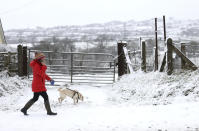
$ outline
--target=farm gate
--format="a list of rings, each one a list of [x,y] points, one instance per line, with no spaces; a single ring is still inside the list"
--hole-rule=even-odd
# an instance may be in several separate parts
[[[100,53],[91,53],[71,52],[63,52],[43,51],[38,51],[44,53],[46,57],[47,72],[47,73],[51,78],[55,80],[55,87],[64,83],[89,84],[93,84],[97,85],[97,84],[101,85],[102,84],[112,84],[115,80],[115,62],[112,54]],[[31,61],[30,60],[34,59],[34,53],[38,50],[29,50],[29,55],[28,53],[29,58],[29,62]],[[30,79],[32,79],[31,70],[29,67],[28,71],[28,75]],[[48,82],[45,84],[49,84]]]

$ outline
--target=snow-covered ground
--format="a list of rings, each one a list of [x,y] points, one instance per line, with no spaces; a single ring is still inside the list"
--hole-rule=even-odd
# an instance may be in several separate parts
[[[199,111],[199,70],[196,71],[192,72],[175,73],[174,75],[168,76],[164,73],[155,72],[149,73],[137,72],[133,74],[124,76],[116,84],[98,87],[87,85],[71,85],[70,88],[75,89],[82,93],[84,97],[84,101],[74,105],[72,100],[69,97],[60,104],[57,99],[59,96],[57,88],[48,87],[48,93],[51,105],[53,111],[57,112],[58,116],[47,116],[45,110],[42,97],[28,110],[29,116],[25,116],[19,111],[30,98],[31,98],[33,94],[31,90],[31,81],[26,78],[10,77],[4,72],[0,72],[0,91],[1,95],[0,100],[0,131],[70,131],[159,131],[199,131],[199,116],[198,118]]]

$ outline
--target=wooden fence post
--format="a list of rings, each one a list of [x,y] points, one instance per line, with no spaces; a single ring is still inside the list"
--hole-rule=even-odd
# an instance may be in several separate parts
[[[12,69],[11,68],[11,52],[8,52],[8,71],[9,73]]]
[[[114,60],[114,66],[113,64],[114,68],[114,73],[113,78],[113,82],[115,82],[115,75],[116,69],[115,71],[116,64],[116,60]]]
[[[167,74],[170,75],[172,74],[173,70],[173,64],[172,51],[173,53],[172,46],[172,40],[173,39],[169,38],[167,40]]]
[[[146,48],[145,41],[142,41],[141,46],[142,49],[141,52],[142,50],[141,55],[141,60],[142,58],[141,63],[141,70],[145,72],[146,72]]]
[[[142,38],[141,36],[139,39],[139,46],[141,49]]]
[[[4,68],[6,69],[8,65],[8,56],[6,55],[5,54],[3,58],[4,60]]]
[[[73,49],[72,51],[72,45],[71,47],[71,84],[73,81],[73,51],[72,53]]]
[[[136,53],[134,59],[135,57],[134,61],[135,59],[135,64],[137,64],[136,55]],[[136,52],[136,51],[134,47],[134,52]],[[141,47],[141,44],[140,45]]]
[[[157,18],[155,18],[155,48],[156,46],[155,51],[155,66],[154,71],[157,71],[158,69],[158,42],[157,38],[158,40],[157,35]]]
[[[166,41],[166,25],[165,16],[163,16],[163,23],[164,35],[164,45]]]
[[[186,51],[185,43],[181,43],[181,51],[186,57],[186,52],[185,49]],[[181,57],[181,69],[185,69],[186,68],[185,63],[186,63]]]
[[[51,59],[51,52],[48,52],[48,60],[50,67],[50,73],[51,71],[51,64],[52,66]]]
[[[27,62],[28,64],[27,60],[28,62],[27,55],[27,46],[25,47],[23,47],[23,76],[27,76],[28,75],[27,71],[28,73],[27,68]]]
[[[166,54],[168,53],[164,52],[164,54],[161,66],[160,65],[160,70],[158,71],[163,72],[166,62]]]
[[[9,71],[7,72],[10,72],[10,67],[11,57],[11,53],[9,51],[7,55],[4,55],[4,68]]]
[[[18,45],[17,49],[18,53],[18,74],[19,76],[23,76],[23,54],[22,45]]]
[[[30,65],[30,51],[32,50],[28,49],[28,62]],[[27,66],[28,70],[27,74],[29,79],[30,75],[29,77],[30,74],[30,68],[31,67]]]
[[[127,74],[127,65],[125,55],[123,49],[124,46],[128,46],[126,45],[128,44],[121,41],[120,41],[116,44],[118,44],[118,76],[120,77],[125,74]]]

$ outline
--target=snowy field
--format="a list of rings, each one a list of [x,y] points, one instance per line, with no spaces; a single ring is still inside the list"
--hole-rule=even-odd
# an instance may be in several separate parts
[[[0,72],[0,117],[1,115],[0,124],[0,131],[78,131],[199,131],[199,70],[196,71],[192,72],[177,73],[168,77],[165,73],[154,72],[148,73],[137,72],[131,75],[127,75],[123,77],[116,83],[112,85],[97,87],[89,85],[71,85],[70,88],[78,90],[84,97],[84,101],[74,105],[72,100],[69,98],[65,99],[62,104],[58,103],[58,99],[59,95],[57,89],[59,87],[53,88],[47,87],[52,110],[59,114],[56,116],[47,116],[45,110],[42,97],[28,110],[29,116],[25,116],[19,111],[32,96],[31,83],[27,78],[9,77],[6,72]]]

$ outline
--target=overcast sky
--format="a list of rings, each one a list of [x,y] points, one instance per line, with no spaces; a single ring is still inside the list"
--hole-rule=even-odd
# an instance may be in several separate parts
[[[179,19],[199,19],[199,0],[0,0],[0,17],[2,21],[4,29],[5,30],[13,28],[24,28],[31,27],[29,28],[40,26],[45,27],[49,27],[63,25],[81,25],[93,23],[102,23],[114,20],[119,20],[123,21],[132,20],[142,20],[149,19],[166,15],[166,18],[173,17]]]

